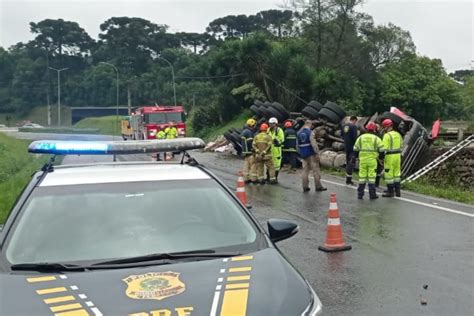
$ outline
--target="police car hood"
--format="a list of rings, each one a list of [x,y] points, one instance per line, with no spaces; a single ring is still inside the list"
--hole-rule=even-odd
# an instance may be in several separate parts
[[[55,315],[64,316],[101,315],[169,316],[200,315],[301,315],[311,300],[311,294],[305,281],[295,270],[275,249],[271,248],[237,257],[189,262],[179,262],[165,265],[111,270],[96,270],[88,272],[75,272],[60,274],[0,274],[0,315]]]

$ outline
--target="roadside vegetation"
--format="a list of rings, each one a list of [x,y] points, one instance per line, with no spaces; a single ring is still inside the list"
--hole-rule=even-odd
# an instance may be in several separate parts
[[[94,134],[111,135],[117,135],[117,136],[121,135],[121,117],[113,116],[106,116],[104,117],[96,117],[86,118],[76,123],[73,127],[79,129],[90,129],[95,130]]]
[[[26,184],[30,181],[32,174],[40,168],[49,158],[45,156],[32,155],[27,152],[27,148],[30,141],[14,139],[0,132],[0,223],[4,222],[12,206]]]

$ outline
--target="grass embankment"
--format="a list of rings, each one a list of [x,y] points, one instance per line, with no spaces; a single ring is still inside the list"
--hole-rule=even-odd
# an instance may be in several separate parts
[[[246,120],[252,116],[249,112],[245,111],[236,117],[232,120],[223,125],[216,127],[209,128],[202,130],[197,131],[193,129],[192,125],[190,125],[190,120],[187,121],[187,131],[190,136],[203,138],[204,140],[209,141],[215,140],[218,136],[223,135],[228,129],[233,128],[242,128],[245,124]]]
[[[414,182],[402,184],[402,189],[421,194],[450,200],[474,205],[474,190],[456,185],[445,185],[441,186],[432,184],[426,179],[422,177]],[[345,170],[341,169],[322,167],[321,169],[323,173],[330,174],[336,176],[345,177]],[[353,177],[353,181],[357,184],[358,177],[357,172],[354,172]],[[381,181],[381,186],[385,188],[385,183],[383,179]]]
[[[30,141],[16,139],[9,137],[0,132],[0,223],[4,223],[7,216],[16,199],[19,195],[24,187],[30,180],[33,173],[37,170],[48,160],[48,156],[39,156],[28,154],[27,147]]]
[[[7,125],[7,115],[10,119],[9,125],[12,127],[16,126],[17,123],[24,121],[30,121],[47,127],[47,106],[39,106],[32,109],[29,113],[25,114],[11,113],[0,113],[0,124],[4,124]],[[61,106],[61,126],[71,126],[71,109],[66,106]],[[51,125],[56,126],[58,121],[57,112],[57,106],[52,104],[51,109]]]
[[[99,134],[106,135],[121,135],[121,117],[113,116],[106,116],[102,117],[96,117],[86,118],[76,123],[73,127],[81,129],[97,129]]]

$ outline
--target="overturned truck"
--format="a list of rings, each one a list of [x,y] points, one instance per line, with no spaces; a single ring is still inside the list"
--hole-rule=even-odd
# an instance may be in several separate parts
[[[282,126],[287,121],[291,121],[295,129],[299,130],[307,119],[313,120],[313,129],[316,129],[321,158],[321,165],[328,167],[345,167],[344,141],[342,137],[342,127],[349,118],[344,109],[335,103],[328,101],[323,105],[317,101],[311,101],[300,113],[290,112],[280,103],[256,100],[250,108],[259,125],[272,117],[276,117]],[[430,136],[427,131],[419,122],[394,107],[388,111],[380,114],[376,113],[369,117],[359,117],[357,124],[360,133],[366,132],[365,126],[371,121],[380,125],[383,120],[388,118],[392,120],[395,127],[404,137],[404,144],[402,150],[402,178],[406,177],[414,171],[418,162],[424,155],[439,131],[439,121],[435,122]],[[224,133],[224,137],[232,144],[239,156],[242,151],[240,134],[242,130],[233,128]]]

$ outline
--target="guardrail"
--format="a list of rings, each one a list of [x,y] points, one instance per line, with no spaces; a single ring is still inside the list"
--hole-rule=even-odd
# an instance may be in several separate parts
[[[69,128],[65,127],[51,128],[37,128],[21,127],[17,129],[19,132],[40,133],[48,133],[69,134],[97,134],[99,131],[99,129],[93,128]]]

